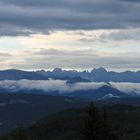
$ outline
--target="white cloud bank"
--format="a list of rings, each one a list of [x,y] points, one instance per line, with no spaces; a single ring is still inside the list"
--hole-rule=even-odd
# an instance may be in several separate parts
[[[42,81],[28,80],[24,80],[14,81],[6,80],[4,81],[0,81],[0,89],[5,89],[11,91],[27,90],[41,90],[47,92],[52,92],[57,91],[61,94],[68,92],[76,91],[81,90],[95,90],[105,85],[109,85],[107,83],[101,82],[82,82],[74,84],[67,84],[67,81],[59,80],[52,80]],[[120,83],[110,82],[110,86],[119,90],[125,93],[129,94],[131,93],[140,94],[140,83]]]
[[[94,83],[96,82],[84,83],[84,82],[73,84],[67,84],[67,81],[59,80],[46,80],[44,81],[40,80],[42,81],[30,80],[22,80],[16,81],[10,80],[6,80],[4,81],[0,81],[0,88],[1,88],[12,91],[25,90],[44,90],[42,91],[48,92],[59,91],[60,93],[69,92],[80,90],[84,90],[97,89],[104,85],[106,84],[104,83]]]
[[[122,83],[116,82],[118,83],[111,82],[110,83],[112,86],[113,87],[121,91],[129,94],[132,93],[140,94],[140,83]]]

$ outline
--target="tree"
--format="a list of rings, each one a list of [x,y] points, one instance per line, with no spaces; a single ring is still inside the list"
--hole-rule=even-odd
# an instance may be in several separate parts
[[[104,139],[105,140],[118,140],[118,136],[112,131],[112,128],[109,120],[109,116],[105,107],[103,108],[102,119],[103,119],[102,122],[102,136]]]
[[[11,137],[15,140],[30,140],[30,138],[25,129],[21,127],[17,127],[13,132],[11,135]]]
[[[31,140],[31,138],[27,133],[27,131],[23,128],[21,127],[17,127],[17,128],[8,134],[1,137],[0,136],[0,140]]]
[[[85,140],[102,140],[101,137],[101,122],[102,124],[101,119],[101,115],[100,113],[93,103],[91,104],[90,104],[87,111],[88,115],[85,121],[84,128],[82,132],[82,139]]]
[[[103,112],[99,111],[97,107],[92,103],[91,103],[88,108],[87,116],[84,124],[84,128],[82,132],[82,140],[117,140],[117,138],[113,133],[111,130],[111,128],[110,124],[108,120],[108,117],[106,109],[104,108]]]

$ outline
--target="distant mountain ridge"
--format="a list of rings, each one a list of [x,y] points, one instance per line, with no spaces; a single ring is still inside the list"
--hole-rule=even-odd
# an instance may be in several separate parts
[[[20,80],[24,79],[31,80],[47,80],[47,78],[42,75],[35,72],[30,72],[19,70],[13,69],[10,69],[6,70],[1,70],[0,73],[0,80]]]
[[[69,93],[62,94],[69,97],[78,97],[88,99],[95,101],[100,101],[100,100],[102,101],[106,99],[115,98],[121,98],[130,97],[131,95],[130,93],[129,95],[122,92],[110,86],[106,85],[103,86],[99,88],[94,90],[82,90],[76,91]]]
[[[70,82],[83,82],[81,81],[88,82],[92,81],[97,82],[111,82],[109,81],[118,82],[127,82],[140,83],[140,71],[135,72],[129,71],[122,72],[120,73],[112,71],[108,71],[104,68],[100,67],[102,68],[93,69],[90,73],[89,71],[85,71],[79,72],[75,70],[68,70],[70,71],[63,70],[60,68],[56,68],[52,71],[43,71],[45,70],[26,72],[28,71],[16,70],[17,69],[1,70],[0,73],[0,80],[19,80],[23,79],[34,80],[48,80],[49,78],[56,79],[67,80]]]

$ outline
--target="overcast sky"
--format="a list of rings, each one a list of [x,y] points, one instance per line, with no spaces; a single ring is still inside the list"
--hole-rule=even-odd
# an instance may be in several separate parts
[[[140,0],[22,0],[0,0],[0,69],[14,68],[27,70],[40,69],[52,69],[56,67],[61,67],[65,69],[89,69],[102,66],[109,69],[118,70],[140,70],[140,20]]]

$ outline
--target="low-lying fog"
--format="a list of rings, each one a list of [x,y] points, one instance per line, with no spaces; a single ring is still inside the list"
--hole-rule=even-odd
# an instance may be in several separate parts
[[[57,91],[61,94],[68,92],[76,91],[81,90],[94,90],[99,88],[105,85],[107,85],[119,90],[125,93],[135,93],[140,94],[140,83],[119,83],[111,82],[107,83],[101,82],[81,82],[72,84],[68,84],[67,81],[59,80],[47,80],[43,81],[29,80],[22,80],[16,81],[7,80],[3,81],[0,81],[0,89],[3,89],[14,92],[14,91],[27,90],[41,90],[46,92],[50,92]]]

